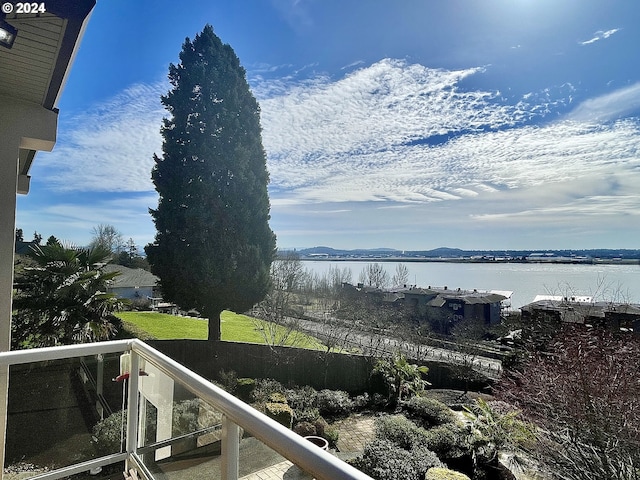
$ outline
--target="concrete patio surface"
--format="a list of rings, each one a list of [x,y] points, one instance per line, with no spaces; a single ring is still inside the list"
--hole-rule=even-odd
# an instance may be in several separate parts
[[[348,418],[334,423],[333,426],[339,430],[339,438],[337,444],[337,450],[330,451],[338,457],[344,460],[355,457],[362,453],[366,444],[374,438],[374,427],[375,417],[364,415],[353,415]],[[241,478],[241,480],[297,480],[310,479],[313,477],[288,461],[284,461]]]

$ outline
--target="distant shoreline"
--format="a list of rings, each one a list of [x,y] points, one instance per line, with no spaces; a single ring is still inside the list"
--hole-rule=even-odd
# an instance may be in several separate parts
[[[606,259],[596,258],[582,259],[560,258],[551,258],[531,260],[514,258],[504,259],[476,258],[439,258],[417,257],[345,257],[341,256],[329,257],[320,256],[312,258],[306,257],[300,257],[300,261],[343,262],[393,262],[447,263],[467,263],[490,264],[509,264],[513,263],[528,264],[570,264],[593,265],[640,265],[640,259]]]

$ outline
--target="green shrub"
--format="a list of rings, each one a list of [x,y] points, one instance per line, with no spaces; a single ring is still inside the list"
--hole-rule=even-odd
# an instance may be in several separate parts
[[[325,431],[329,426],[327,422],[322,417],[318,417],[313,423],[315,427],[316,431],[316,435],[323,437],[324,437]]]
[[[361,395],[356,396],[353,400],[353,408],[358,410],[366,408],[370,405],[372,400],[367,392],[366,392]]]
[[[319,410],[316,408],[311,408],[303,410],[299,410],[292,407],[294,411],[294,416],[296,420],[300,422],[304,421],[309,422],[315,422],[320,416]]]
[[[328,428],[325,428],[323,433],[321,436],[326,439],[329,443],[330,448],[335,448],[339,439],[339,432],[337,428],[330,427],[326,427]]]
[[[502,402],[488,402],[479,398],[474,405],[465,408],[464,415],[470,423],[472,433],[469,437],[469,442],[479,463],[493,463],[501,451],[508,450],[514,451],[520,449],[527,451],[534,445],[535,439],[534,430],[532,426],[520,418],[520,413]]]
[[[237,376],[236,372],[232,370],[226,371],[223,369],[221,369],[218,375],[220,383],[223,387],[224,390],[230,393],[234,393],[234,391],[237,385]]]
[[[293,411],[287,404],[283,403],[265,403],[265,414],[269,417],[288,428],[292,428],[293,418]]]
[[[353,466],[376,480],[420,480],[419,474],[413,465],[412,454],[407,450],[400,448],[391,442],[386,440],[376,440],[366,445],[362,456],[350,461]]]
[[[284,393],[287,399],[288,404],[297,412],[300,411],[309,410],[316,407],[316,403],[317,391],[313,388],[309,386],[304,386],[304,387],[292,389],[287,389]]]
[[[404,449],[410,449],[415,445],[422,444],[426,431],[415,424],[404,416],[400,415],[383,416],[375,420],[375,435],[377,439],[386,440],[391,442],[397,446]]]
[[[350,413],[353,408],[353,402],[347,392],[336,390],[324,389],[317,393],[316,400],[316,405],[321,415],[336,416],[346,415]]]
[[[285,390],[281,383],[275,380],[271,379],[256,379],[256,385],[251,396],[253,402],[260,403],[264,403],[268,402],[269,396],[273,393],[284,393]]]
[[[209,404],[198,398],[184,400],[173,403],[172,422],[172,435],[177,436],[192,433],[199,430],[221,424],[222,420],[222,413],[216,410]]]
[[[436,453],[442,459],[451,459],[458,458],[470,452],[469,445],[467,441],[468,431],[462,423],[450,423],[434,427],[424,431],[424,435],[421,439],[423,446]]]
[[[103,455],[117,453],[121,452],[121,437],[123,442],[126,440],[126,422],[127,410],[125,409],[114,413],[100,421],[92,428],[92,442],[98,454]],[[155,409],[147,409],[146,412],[145,432],[148,437],[155,439],[156,435],[157,419]],[[175,416],[173,420],[175,424]]]
[[[363,455],[350,463],[376,480],[421,480],[429,469],[435,466],[441,467],[443,465],[434,453],[423,447],[419,447],[409,450],[404,449],[387,440],[379,439],[368,444],[365,448]]]
[[[247,402],[251,401],[253,391],[256,387],[256,381],[251,378],[239,378],[236,383],[235,392],[236,396],[241,400]]]
[[[459,472],[454,471],[446,468],[435,467],[428,470],[423,480],[470,480],[468,476]]]
[[[271,393],[268,397],[268,402],[271,403],[279,403],[288,404],[287,400],[284,394],[280,392],[273,392],[275,393]]]
[[[413,397],[403,405],[410,412],[412,417],[418,420],[421,425],[426,428],[454,422],[458,419],[456,415],[447,405],[433,398],[421,397]]]
[[[433,467],[444,467],[444,465],[434,452],[423,446],[415,446],[410,451],[412,457],[413,465],[421,477],[426,474],[427,471]]]
[[[397,351],[393,356],[378,360],[372,372],[373,376],[380,375],[387,388],[388,397],[387,400],[390,405],[395,405],[399,402],[414,395],[420,394],[429,383],[423,378],[428,372],[427,366],[420,366],[409,363],[404,355]]]
[[[320,416],[320,412],[316,407],[316,403],[317,391],[311,387],[305,385],[304,387],[292,389],[287,389],[284,393],[288,403],[294,411],[294,414],[296,421],[303,422],[301,421],[313,422]]]
[[[298,423],[293,427],[293,431],[299,435],[304,437],[307,436],[316,436],[317,434],[315,425],[309,422],[304,421]]]
[[[126,409],[116,412],[100,421],[93,428],[93,433],[92,440],[98,454],[103,455],[117,453],[121,452],[121,445],[123,422],[126,422]]]

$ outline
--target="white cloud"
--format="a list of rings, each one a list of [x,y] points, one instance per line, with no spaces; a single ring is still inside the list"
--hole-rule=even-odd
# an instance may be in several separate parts
[[[356,71],[337,81],[321,76],[297,83],[281,82],[258,85],[256,91],[262,106],[264,132],[263,137],[270,159],[271,177],[278,187],[301,188],[343,173],[350,174],[354,171],[374,171],[409,148],[410,143],[419,143],[430,137],[449,134],[459,134],[513,125],[531,117],[530,113],[514,109],[491,101],[496,93],[484,91],[463,92],[457,88],[458,82],[483,70],[479,68],[456,71],[437,70],[388,59]]]
[[[341,66],[341,70],[346,70],[354,68],[365,64],[365,62],[361,60],[357,60],[359,61],[355,61],[342,67]]]
[[[285,197],[288,204],[383,201],[391,202],[426,203],[477,197],[482,194],[554,184],[585,175],[605,175],[614,171],[632,171],[638,167],[637,151],[640,147],[640,129],[635,119],[604,125],[581,123],[586,112],[605,111],[610,119],[613,112],[621,113],[618,105],[633,105],[636,87],[582,103],[567,120],[536,127],[527,124],[539,105],[524,102],[511,106],[498,102],[492,92],[460,90],[457,83],[469,76],[479,74],[482,70],[441,71],[387,59],[336,81],[322,76],[298,82],[286,81],[259,86],[263,114],[264,140],[269,156],[269,166],[275,190],[275,204]],[[541,96],[547,112],[554,101],[547,93]],[[431,145],[420,140],[430,137],[440,140]]]
[[[589,45],[610,37],[614,34],[621,30],[620,28],[617,28],[604,31],[600,30],[594,33],[593,37],[585,41],[579,42],[580,45]]]
[[[298,226],[309,217],[326,219],[331,229],[355,232],[379,231],[380,215],[393,216],[384,222],[391,230],[408,234],[416,229],[453,224],[464,218],[473,226],[518,223],[567,222],[610,213],[618,217],[640,209],[640,201],[634,192],[640,190],[640,125],[636,117],[612,121],[640,107],[640,83],[584,102],[561,121],[533,126],[531,119],[540,119],[560,101],[549,92],[533,93],[516,105],[509,105],[494,92],[460,87],[461,81],[483,74],[482,67],[453,71],[431,69],[397,60],[387,60],[356,70],[337,80],[321,75],[299,81],[295,75],[274,80],[254,79],[254,90],[261,104],[264,141],[272,183],[271,197],[274,219],[295,218]],[[102,105],[62,122],[60,143],[53,154],[44,155],[34,167],[45,170],[47,184],[60,191],[151,192],[152,153],[161,153],[160,124],[165,113],[158,99],[168,88],[162,84],[148,86],[135,86]],[[85,229],[113,218],[113,212],[123,211],[124,222],[150,224],[147,207],[134,197],[130,204],[77,207],[66,203],[46,210],[51,219],[63,219]],[[294,231],[296,227],[286,223],[278,224],[281,233]]]
[[[61,120],[60,133],[57,146],[51,154],[44,154],[38,164],[45,172],[51,188],[63,191],[118,191],[141,192],[153,190],[150,176],[154,153],[161,154],[161,140],[160,131],[161,121],[166,112],[160,104],[160,96],[169,90],[163,82],[152,85],[134,85],[115,97],[86,111]]]
[[[634,112],[636,113],[640,111],[640,82],[627,87],[621,88],[610,93],[591,99],[585,101],[576,107],[567,117],[570,120],[582,122],[605,122],[619,118]]]

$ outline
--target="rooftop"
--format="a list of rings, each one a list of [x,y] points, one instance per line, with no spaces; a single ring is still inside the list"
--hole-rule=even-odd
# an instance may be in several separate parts
[[[160,279],[150,272],[143,269],[133,269],[125,266],[114,264],[109,264],[104,267],[105,272],[119,272],[119,275],[114,278],[110,284],[110,288],[128,288],[151,287],[155,287]]]

